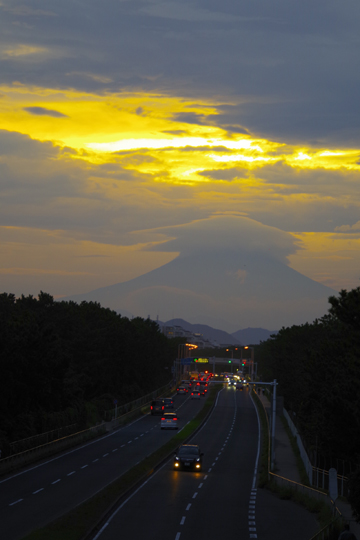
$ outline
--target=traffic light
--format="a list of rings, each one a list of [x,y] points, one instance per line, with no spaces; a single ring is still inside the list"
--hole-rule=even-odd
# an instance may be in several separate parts
[[[228,362],[230,365],[232,361],[230,360]]]

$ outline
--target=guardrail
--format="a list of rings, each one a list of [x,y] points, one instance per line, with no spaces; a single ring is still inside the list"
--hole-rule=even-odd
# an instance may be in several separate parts
[[[105,423],[103,423],[98,425],[62,438],[56,440],[24,451],[7,457],[0,460],[0,474],[5,474],[39,460],[48,457],[89,440],[107,432]]]
[[[335,533],[337,539],[338,523],[344,519],[339,509],[334,504],[327,492],[321,491],[312,487],[307,486],[283,477],[274,473],[270,469],[270,462],[271,448],[270,429],[267,411],[261,399],[256,400],[260,403],[264,410],[266,419],[268,434],[269,445],[268,450],[268,479],[275,481],[278,486],[286,487],[292,490],[300,493],[313,499],[319,500],[331,507],[333,517],[330,522],[313,536],[310,540],[329,540],[333,539]],[[296,439],[298,443],[300,438],[299,436]],[[311,473],[312,471],[312,465],[311,467]]]
[[[54,440],[42,444],[38,444],[21,452],[18,452],[10,456],[0,459],[0,475],[9,473],[16,469],[50,456],[82,443],[86,441],[99,436],[126,423],[141,414],[142,410],[146,406],[156,397],[170,391],[170,382],[168,384],[138,399],[117,408],[111,409],[113,414],[108,422],[104,421],[99,424],[87,429],[79,431],[63,437],[59,437]],[[46,433],[11,443],[15,446],[23,442],[26,444],[32,440],[41,440],[42,437],[48,435]]]
[[[102,411],[103,418],[106,422],[114,420],[114,419],[125,415],[135,409],[138,409],[142,406],[146,405],[156,398],[161,396],[169,391],[172,387],[172,380],[166,384],[166,385],[143,396],[126,404],[115,406],[108,410]]]
[[[9,444],[10,448],[10,454],[12,455],[17,454],[36,447],[49,443],[62,438],[73,434],[78,431],[78,424],[74,423],[74,424],[69,425],[23,439],[15,441]]]

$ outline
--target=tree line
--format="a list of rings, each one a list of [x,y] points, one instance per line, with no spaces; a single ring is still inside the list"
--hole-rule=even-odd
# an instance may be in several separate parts
[[[53,297],[41,291],[37,299],[32,296],[16,298],[13,294],[0,294],[0,446],[3,458],[8,454],[10,442],[75,423],[82,429],[101,419],[101,412],[112,408],[115,398],[120,405],[129,402],[167,384],[171,378],[171,368],[177,355],[178,340],[168,340],[161,332],[156,322],[138,317],[130,320],[95,302],[80,302],[54,301]]]
[[[356,516],[360,520],[360,345],[360,287],[349,291],[341,290],[338,297],[332,296],[328,299],[330,306],[326,315],[310,324],[282,328],[278,333],[256,347],[255,358],[258,363],[258,371],[262,380],[269,381],[276,379],[278,383],[278,394],[284,396],[284,406],[292,415],[305,446],[313,458],[311,462],[322,469],[337,468],[338,472],[350,478],[350,493],[349,498]],[[338,469],[343,464],[347,465],[344,471]]]

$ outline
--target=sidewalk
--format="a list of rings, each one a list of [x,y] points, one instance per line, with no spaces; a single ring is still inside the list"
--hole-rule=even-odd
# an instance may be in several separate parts
[[[277,412],[275,426],[275,453],[274,458],[275,468],[273,472],[282,477],[301,484],[300,475],[297,466],[294,452],[291,446],[290,440],[283,424],[281,416]],[[360,540],[360,524],[356,522],[352,514],[351,506],[345,501],[337,499],[336,504],[345,521],[349,523],[351,532]],[[271,413],[271,404],[262,391],[261,394],[257,394],[264,406],[268,411],[268,416],[270,419]]]

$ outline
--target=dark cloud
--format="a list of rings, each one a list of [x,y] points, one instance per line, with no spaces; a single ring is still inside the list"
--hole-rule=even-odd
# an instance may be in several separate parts
[[[64,114],[55,110],[48,109],[41,107],[33,106],[35,107],[25,107],[24,110],[34,115],[40,115],[55,117],[57,118],[62,117],[66,117],[68,116]]]
[[[16,132],[12,132],[4,130],[0,130],[0,155],[7,156],[19,156],[23,159],[42,157],[52,157],[57,155],[60,151],[59,147],[55,147],[51,142],[40,142],[32,139],[28,136]]]
[[[163,130],[162,133],[164,133],[172,135],[187,135],[188,133],[187,131],[183,130]]]
[[[204,125],[208,125],[209,123],[206,116],[204,115],[199,114],[191,112],[184,113],[182,112],[183,113],[178,113],[173,115],[172,119],[175,121],[184,123],[193,124]]]
[[[240,178],[244,178],[249,176],[249,170],[242,168],[228,168],[224,169],[207,170],[198,172],[199,175],[216,180],[221,180],[232,181],[236,180]]]
[[[219,215],[178,226],[162,227],[158,232],[173,238],[161,246],[161,251],[179,252],[183,255],[197,251],[205,252],[217,250],[233,250],[239,252],[243,249],[250,251],[271,253],[274,258],[286,262],[288,256],[296,251],[297,243],[292,235],[279,229],[261,224],[247,217],[226,215]],[[158,246],[149,250],[159,249]]]
[[[230,153],[231,151],[227,148],[223,146],[207,146],[203,145],[205,146],[195,146],[197,147],[191,146],[187,146],[179,149],[180,152],[213,152]]]
[[[234,133],[248,132],[273,139],[286,139],[318,143],[339,141],[343,144],[358,142],[360,137],[360,110],[358,106],[358,89],[360,85],[358,30],[360,23],[360,5],[357,0],[347,0],[341,3],[307,0],[300,4],[294,0],[260,0],[255,3],[231,0],[162,2],[155,0],[151,2],[106,0],[101,3],[89,0],[84,11],[84,2],[46,0],[46,10],[14,7],[13,0],[3,0],[0,9],[0,43],[2,51],[10,51],[0,58],[0,82],[9,85],[16,81],[28,85],[74,89],[91,92],[117,92],[121,89],[178,95],[199,100],[224,99],[233,105],[233,115],[213,119],[193,113],[183,113],[178,118],[185,122],[200,125],[219,121]],[[22,55],[12,51],[15,43],[28,47],[40,47],[44,52],[40,56]],[[20,25],[25,19],[31,24],[26,30]],[[86,77],[75,75],[82,72]]]
[[[248,130],[240,126],[225,125],[221,127],[231,133],[242,134],[250,135],[248,134],[250,134]]]

